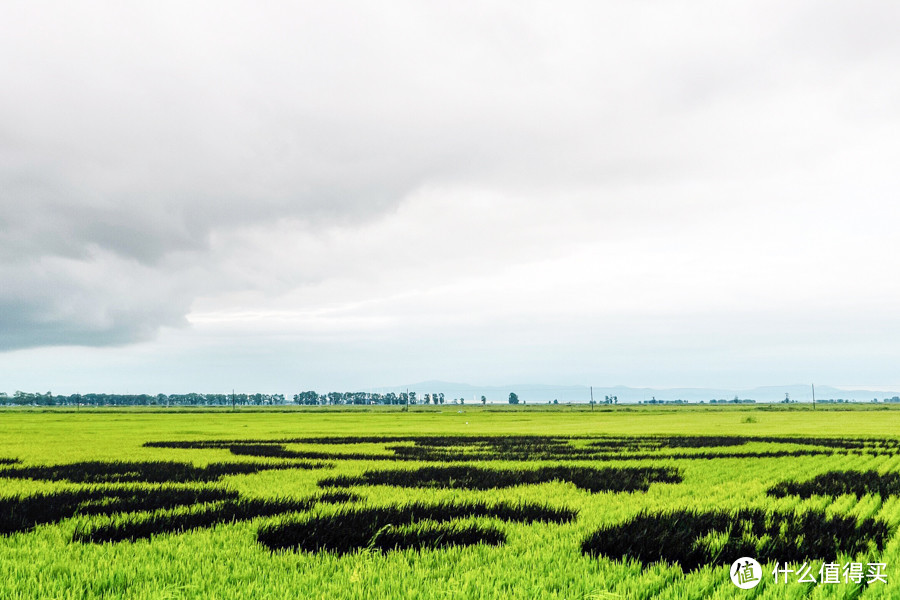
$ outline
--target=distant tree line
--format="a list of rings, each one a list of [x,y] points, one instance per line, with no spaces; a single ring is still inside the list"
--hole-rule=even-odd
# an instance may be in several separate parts
[[[63,395],[54,395],[50,392],[42,393],[32,393],[17,391],[11,396],[0,391],[0,405],[13,406],[227,406],[236,405],[245,406],[282,405],[286,403],[284,394],[202,394],[198,393],[176,394],[139,395],[94,393]]]
[[[737,396],[729,400],[723,399],[714,399],[710,400],[710,404],[751,404],[756,402],[752,399],[741,399]]]
[[[310,390],[294,394],[289,402],[283,394],[242,393],[230,394],[204,394],[198,393],[176,394],[137,394],[111,394],[97,393],[62,395],[16,391],[12,396],[0,391],[0,406],[232,406],[264,406],[292,404],[310,406],[343,405],[422,405],[465,404],[465,397],[447,398],[444,393],[431,393],[419,394],[414,391],[398,393],[346,392],[330,392],[321,394]],[[709,404],[753,404],[754,400],[735,397],[731,399],[711,399]],[[649,400],[639,401],[638,404],[689,404],[686,400],[659,400],[654,397]],[[508,398],[509,404],[524,404],[513,391]],[[819,403],[840,403],[853,401],[840,399],[821,399]],[[606,396],[603,404],[617,404],[619,399],[615,396]],[[886,403],[900,403],[900,397],[895,396],[881,400]],[[487,399],[483,394],[477,401],[483,405],[487,404]],[[781,403],[794,403],[793,399],[788,396]],[[877,398],[871,402],[878,402]]]
[[[55,395],[50,392],[38,393],[16,391],[12,396],[0,391],[0,406],[232,406],[261,406],[293,404],[311,406],[336,405],[389,405],[446,404],[465,404],[463,397],[445,400],[445,393],[428,393],[420,395],[413,391],[408,393],[331,392],[323,394],[313,391],[305,391],[293,395],[291,403],[281,394],[248,394],[244,393],[228,394],[203,394],[199,393],[177,394],[138,395],[93,393],[85,394]],[[486,398],[481,396],[482,404],[486,403]]]
[[[663,405],[673,405],[690,404],[687,400],[678,399],[674,400],[657,400],[654,395],[650,400],[638,401],[638,404]],[[710,403],[716,403],[716,400],[711,400]],[[720,402],[724,402],[724,400]]]
[[[426,405],[461,404],[465,404],[465,397],[446,399],[445,393],[427,393],[420,395],[415,391],[398,393],[390,392],[385,394],[368,392],[330,392],[326,394],[320,394],[315,391],[307,391],[292,395],[294,403],[307,406],[326,405],[413,405],[422,404]],[[487,400],[483,395],[481,400],[484,404]]]

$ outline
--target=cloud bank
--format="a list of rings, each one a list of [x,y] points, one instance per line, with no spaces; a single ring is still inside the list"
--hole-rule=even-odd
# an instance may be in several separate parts
[[[159,3],[140,7],[104,2],[43,6],[17,1],[0,7],[0,67],[7,92],[0,100],[0,351],[66,345],[117,346],[154,340],[165,327],[237,339],[289,334],[300,340],[399,343],[426,332],[454,355],[473,337],[546,340],[584,352],[587,338],[621,346],[641,338],[633,354],[695,344],[694,333],[705,331],[707,352],[722,352],[732,341],[761,336],[760,349],[800,339],[811,345],[821,328],[858,341],[875,330],[876,343],[891,330],[900,289],[893,277],[900,149],[899,8],[889,1],[848,4],[834,2],[640,3],[460,3],[441,8],[412,2],[372,3]]]

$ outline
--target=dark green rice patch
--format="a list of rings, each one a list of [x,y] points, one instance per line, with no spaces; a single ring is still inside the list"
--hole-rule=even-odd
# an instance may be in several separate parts
[[[435,549],[453,546],[470,546],[478,544],[493,545],[505,544],[506,536],[501,529],[491,525],[477,524],[467,524],[461,525],[455,522],[402,527],[389,525],[382,528],[371,538],[368,547],[386,552],[407,549]]]
[[[804,445],[810,445],[854,452],[862,452],[874,454],[894,454],[900,451],[900,440],[888,438],[833,437],[798,437],[764,436],[749,438],[751,441]]]
[[[676,510],[659,512],[643,512],[622,524],[600,528],[582,542],[582,553],[591,556],[600,556],[614,560],[635,559],[647,566],[656,563],[678,564],[686,573],[707,566],[729,564],[742,556],[753,556],[760,562],[778,561],[798,564],[807,560],[828,559],[844,553],[853,555],[883,548],[891,533],[887,523],[871,518],[859,521],[852,517],[825,515],[824,510],[801,513],[745,509],[733,512],[715,511]],[[714,548],[703,542],[704,538],[725,534],[726,541]]]
[[[337,504],[352,502],[358,502],[363,500],[362,496],[354,493],[343,490],[329,490],[315,497],[315,500],[322,503]]]
[[[347,487],[357,485],[387,485],[412,488],[428,487],[439,488],[484,490],[510,487],[520,485],[553,482],[571,482],[578,488],[593,492],[623,492],[646,491],[652,483],[678,483],[682,481],[679,471],[673,468],[645,467],[641,468],[619,467],[593,468],[589,467],[549,466],[536,469],[493,469],[465,466],[450,466],[446,467],[426,467],[410,470],[395,470],[367,471],[357,476],[339,476],[319,480],[320,487]]]
[[[8,535],[15,532],[28,531],[38,525],[58,522],[77,515],[110,515],[123,512],[159,510],[194,504],[237,499],[237,492],[214,488],[179,488],[163,487],[151,489],[127,488],[97,488],[73,491],[61,491],[22,496],[15,496],[0,499],[0,535]]]
[[[343,453],[312,451],[301,451],[289,450],[282,445],[264,444],[238,444],[227,447],[232,454],[239,455],[269,457],[287,459],[328,460],[334,459],[353,460],[373,460],[377,458],[389,459],[393,457],[382,455],[374,455],[366,453]]]
[[[477,525],[447,526],[439,524],[472,517],[496,518],[504,521],[527,522],[539,521],[561,523],[573,520],[578,513],[569,509],[524,503],[520,504],[503,503],[492,505],[471,502],[430,504],[414,503],[393,507],[371,508],[343,508],[332,514],[310,515],[299,521],[264,525],[258,531],[258,542],[272,550],[299,550],[309,552],[323,551],[344,554],[367,548],[375,548],[385,551],[398,548],[434,548],[449,545],[470,545],[479,543],[498,544],[506,540],[504,534],[495,528]],[[436,522],[419,529],[411,526],[420,522]]]
[[[876,494],[884,498],[891,496],[900,496],[900,474],[896,473],[881,474],[873,470],[866,471],[831,471],[817,476],[810,480],[802,482],[792,481],[784,481],[774,486],[768,490],[768,494],[775,497],[796,496],[807,498],[817,495],[835,497],[846,494],[850,494],[860,498],[869,494]]]
[[[227,475],[250,474],[268,470],[323,468],[326,464],[310,462],[282,464],[270,463],[212,463],[200,468],[188,463],[161,461],[128,462],[124,461],[88,461],[61,465],[13,467],[0,469],[0,477],[49,481],[67,481],[75,483],[125,483],[132,482],[163,483],[170,482],[177,483],[213,481]]]
[[[96,543],[134,541],[162,534],[181,533],[212,526],[293,512],[306,511],[314,505],[315,499],[294,500],[290,499],[278,500],[237,498],[218,503],[205,505],[196,510],[181,513],[157,512],[149,514],[139,514],[107,524],[86,526],[77,530],[73,536],[73,541],[85,543]]]
[[[837,453],[852,454],[894,454],[900,451],[900,440],[881,438],[854,438],[747,436],[359,436],[333,437],[280,439],[148,442],[144,446],[167,448],[226,448],[236,455],[313,460],[380,460],[442,462],[501,461],[606,460],[610,459],[641,460],[646,458],[707,459],[744,457],[753,458],[829,455]],[[358,453],[342,453],[323,450],[288,450],[285,443],[332,445],[375,443],[384,444],[392,454]],[[784,445],[788,447],[740,452],[739,447],[753,442]],[[715,452],[710,450],[733,448],[730,452]]]
[[[703,448],[739,446],[747,443],[751,439],[741,436],[610,436],[589,442],[588,447],[609,452],[658,450],[666,448]]]

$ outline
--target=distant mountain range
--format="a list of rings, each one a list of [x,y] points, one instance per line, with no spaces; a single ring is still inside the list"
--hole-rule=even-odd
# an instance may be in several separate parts
[[[749,389],[693,388],[673,388],[661,389],[618,386],[593,388],[593,397],[596,402],[603,403],[606,396],[616,396],[619,403],[635,403],[655,399],[659,401],[671,401],[680,400],[696,403],[714,400],[748,399],[758,402],[779,402],[784,400],[787,393],[791,400],[799,402],[812,402],[812,389],[808,384],[757,387]],[[528,403],[547,403],[556,400],[561,403],[588,403],[591,398],[591,389],[587,386],[569,386],[530,384],[514,384],[502,386],[482,386],[440,381],[427,381],[405,386],[391,386],[392,390],[400,389],[414,391],[421,397],[424,393],[444,393],[446,402],[462,397],[467,402],[479,401],[483,394],[490,403],[508,403],[509,392],[515,392],[521,401]],[[817,401],[842,399],[868,403],[876,397],[879,401],[896,396],[900,396],[900,392],[858,389],[846,390],[824,385],[816,385],[815,392]]]

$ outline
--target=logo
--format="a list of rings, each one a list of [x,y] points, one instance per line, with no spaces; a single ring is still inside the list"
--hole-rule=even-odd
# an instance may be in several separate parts
[[[749,589],[753,588],[760,583],[763,574],[761,565],[755,559],[748,557],[743,557],[736,560],[732,565],[730,571],[731,581],[738,587],[742,589]]]

